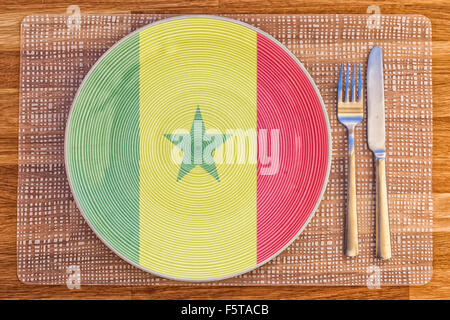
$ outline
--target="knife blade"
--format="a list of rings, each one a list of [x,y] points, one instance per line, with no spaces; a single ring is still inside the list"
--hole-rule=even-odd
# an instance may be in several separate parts
[[[367,77],[367,92],[368,120],[367,124],[368,136],[368,144],[375,156],[376,166],[376,244],[377,256],[381,259],[385,260],[391,258],[391,248],[389,218],[386,172],[385,124],[384,86],[383,73],[383,60],[381,47],[375,46],[371,51],[368,62]]]
[[[383,71],[382,50],[378,45],[371,50],[369,57],[367,75],[367,93],[368,115],[368,121],[367,125],[368,133],[368,144],[370,149],[375,153],[385,153],[385,121],[384,88]]]

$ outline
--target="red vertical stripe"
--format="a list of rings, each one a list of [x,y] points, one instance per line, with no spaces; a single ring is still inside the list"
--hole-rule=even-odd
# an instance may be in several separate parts
[[[328,140],[326,123],[321,104],[315,91],[304,72],[292,57],[276,44],[264,36],[257,34],[257,123],[258,133],[261,134],[261,129],[279,130],[279,168],[271,175],[264,175],[263,167],[269,167],[261,163],[261,157],[258,162],[257,191],[257,262],[260,263],[271,257],[284,247],[302,228],[308,220],[319,198],[326,176],[328,157]],[[258,144],[258,156],[261,150],[261,144]]]

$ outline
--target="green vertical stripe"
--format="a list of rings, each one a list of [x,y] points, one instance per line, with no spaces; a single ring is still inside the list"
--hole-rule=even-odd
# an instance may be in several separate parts
[[[139,263],[139,35],[137,34],[122,42],[106,55],[93,70],[85,82],[75,102],[71,117],[68,131],[67,150],[68,169],[74,193],[82,210],[90,223],[104,240],[121,254],[134,262]]]

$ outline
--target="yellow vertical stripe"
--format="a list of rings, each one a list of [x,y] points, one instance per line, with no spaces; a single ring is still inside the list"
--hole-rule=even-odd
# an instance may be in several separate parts
[[[140,264],[146,268],[169,276],[190,279],[201,279],[216,278],[246,270],[256,264],[256,163],[235,164],[225,163],[216,163],[220,183],[198,165],[177,182],[180,165],[172,159],[178,152],[176,148],[163,134],[190,131],[198,105],[207,131],[214,129],[225,134],[227,129],[256,130],[256,67],[257,61],[256,32],[242,26],[222,20],[203,18],[175,20],[156,25],[140,32]],[[215,153],[215,161],[221,152],[233,145],[233,138],[229,138]]]

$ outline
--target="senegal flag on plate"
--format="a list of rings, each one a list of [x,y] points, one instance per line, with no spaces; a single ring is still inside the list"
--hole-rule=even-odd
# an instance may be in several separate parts
[[[76,203],[95,233],[116,253],[134,265],[154,274],[174,279],[200,281],[221,279],[246,272],[269,260],[280,252],[298,236],[314,213],[326,184],[330,155],[327,116],[319,94],[311,79],[299,61],[279,43],[268,35],[246,24],[228,19],[209,16],[185,16],[160,21],[139,30],[121,40],[102,56],[85,78],[74,101],[66,130],[66,164],[68,176]]]

